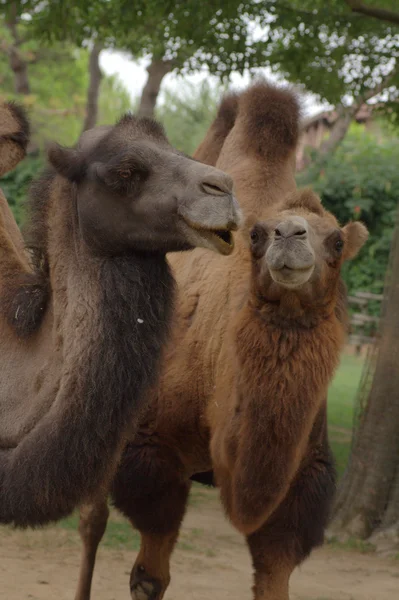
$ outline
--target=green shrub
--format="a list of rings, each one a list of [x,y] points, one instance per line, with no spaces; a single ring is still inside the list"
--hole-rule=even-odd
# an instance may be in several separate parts
[[[344,266],[343,275],[350,293],[357,291],[383,292],[384,279],[392,237],[399,194],[399,146],[396,140],[390,139],[379,141],[359,127],[354,127],[334,155],[321,166],[317,163],[305,173],[298,176],[298,184],[303,185],[311,185],[316,192],[320,194],[324,206],[334,214],[341,223],[358,219],[364,222],[370,233],[369,240],[356,258]],[[372,308],[378,313],[378,304]]]
[[[13,212],[19,226],[23,225],[25,209],[25,200],[31,180],[39,175],[44,165],[44,158],[41,154],[29,155],[25,160],[24,160],[12,171],[3,176],[0,181],[0,186],[4,193]]]

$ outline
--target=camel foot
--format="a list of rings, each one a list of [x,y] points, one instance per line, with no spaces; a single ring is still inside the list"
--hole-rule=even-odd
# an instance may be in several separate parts
[[[130,585],[131,595],[132,600],[157,600],[161,599],[162,585],[159,580],[152,577],[147,574],[143,566],[138,565],[132,574]]]

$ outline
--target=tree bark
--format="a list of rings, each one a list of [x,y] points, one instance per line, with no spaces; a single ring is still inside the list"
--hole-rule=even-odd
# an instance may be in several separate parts
[[[384,302],[380,335],[374,358],[368,362],[366,368],[373,373],[371,386],[364,386],[363,394],[368,394],[364,409],[359,418],[354,440],[349,464],[338,491],[331,530],[366,538],[379,531],[399,525],[399,373],[398,365],[399,351],[399,227],[397,222],[394,235],[384,291]]]
[[[357,106],[355,112],[351,106],[349,110],[343,108],[338,110],[338,117],[331,129],[328,139],[323,142],[319,150],[319,155],[322,157],[334,152],[340,143],[345,137],[356,112],[357,112]]]
[[[82,132],[92,128],[96,125],[98,114],[98,103],[99,93],[102,76],[101,70],[99,64],[99,57],[103,48],[100,44],[95,43],[91,51],[89,59],[89,82],[86,106],[86,112]]]
[[[19,37],[17,26],[18,22],[17,4],[13,2],[10,7],[6,20],[6,25],[11,34],[13,42],[7,50],[9,58],[9,63],[14,75],[14,86],[16,94],[30,95],[30,88],[28,76],[28,64],[22,57],[19,48],[22,42]]]
[[[138,110],[137,115],[141,117],[146,117],[153,118],[157,100],[159,94],[162,81],[166,74],[172,71],[174,65],[172,60],[164,60],[156,58],[153,58],[151,63],[147,69],[148,73],[147,81],[143,89]]]

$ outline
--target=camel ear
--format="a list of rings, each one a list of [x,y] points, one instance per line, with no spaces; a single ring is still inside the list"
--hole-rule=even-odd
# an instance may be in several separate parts
[[[86,167],[84,159],[80,151],[72,148],[61,147],[59,144],[54,143],[49,146],[47,154],[49,162],[60,175],[72,182],[79,182],[84,176],[86,171]]]
[[[355,257],[359,251],[368,239],[368,231],[366,227],[360,222],[349,222],[342,230],[345,240],[344,255],[344,259],[349,260]]]

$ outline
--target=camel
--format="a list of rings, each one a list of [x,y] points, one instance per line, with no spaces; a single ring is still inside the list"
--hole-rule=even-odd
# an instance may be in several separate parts
[[[334,488],[335,474],[327,437],[326,418],[327,388],[336,367],[347,329],[343,285],[340,279],[341,264],[355,255],[367,238],[366,228],[358,222],[339,227],[334,217],[322,208],[319,198],[309,190],[297,191],[294,175],[299,116],[298,102],[292,92],[258,82],[240,95],[227,97],[195,157],[230,173],[247,223],[236,240],[234,253],[223,261],[198,249],[189,255],[170,256],[178,286],[177,320],[164,356],[161,377],[149,400],[150,404],[135,435],[126,446],[111,488],[112,502],[141,533],[141,548],[131,572],[130,587],[132,600],[162,600],[170,580],[170,560],[185,512],[192,479],[218,485],[225,512],[235,527],[246,537],[255,572],[254,596],[256,600],[287,600],[290,573],[322,540]],[[76,600],[88,600],[97,547],[105,529],[108,512],[104,490],[100,490],[94,503],[82,509],[79,527],[84,547]]]
[[[116,124],[87,131],[76,148],[65,148],[53,143],[48,152],[49,168],[33,186],[30,196],[30,221],[24,241],[3,194],[0,200],[0,522],[23,527],[40,525],[63,518],[106,486],[116,467],[126,430],[138,418],[145,401],[145,391],[155,383],[162,353],[173,318],[174,281],[166,259],[166,252],[185,251],[200,246],[228,256],[234,248],[232,233],[241,218],[230,177],[214,167],[206,166],[172,149],[160,124],[126,114]],[[29,132],[23,111],[13,104],[0,105],[0,166],[3,174],[24,156]]]

